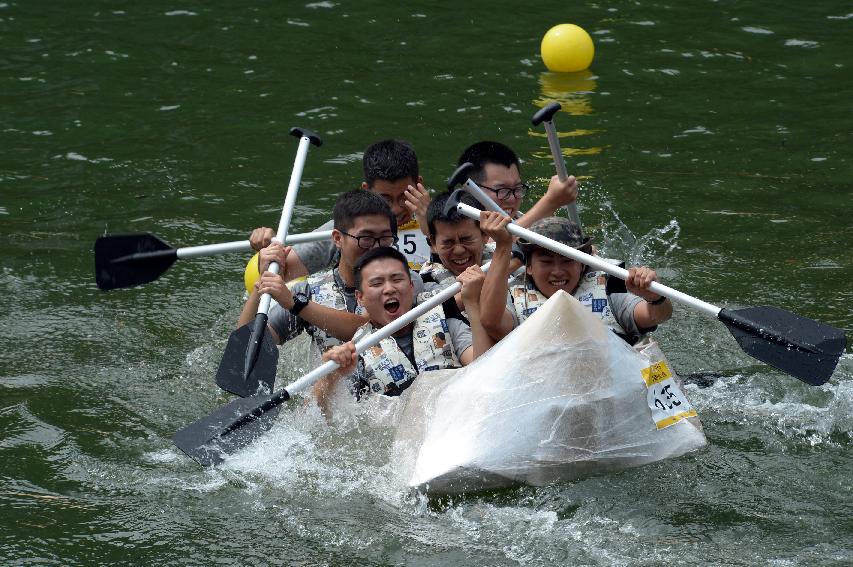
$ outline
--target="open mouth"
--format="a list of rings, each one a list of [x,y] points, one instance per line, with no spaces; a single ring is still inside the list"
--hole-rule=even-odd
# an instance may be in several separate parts
[[[555,287],[560,288],[564,287],[566,285],[567,281],[568,280],[562,279],[564,280],[549,280],[549,284]]]
[[[396,299],[390,299],[383,304],[384,309],[391,315],[395,315],[399,310],[400,306],[400,302]]]
[[[463,258],[457,259],[450,258],[450,262],[456,266],[461,267],[466,267],[472,262],[472,257],[469,255]]]

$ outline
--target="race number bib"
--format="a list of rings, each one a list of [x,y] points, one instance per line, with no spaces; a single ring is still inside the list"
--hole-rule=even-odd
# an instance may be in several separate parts
[[[399,251],[406,257],[410,268],[415,271],[419,271],[422,265],[429,260],[431,251],[426,236],[422,233],[418,221],[414,219],[403,225],[398,228],[398,242],[396,246]]]
[[[652,418],[659,430],[674,424],[683,419],[696,416],[697,412],[692,407],[686,397],[681,391],[670,369],[665,361],[660,361],[642,370],[642,375],[647,387],[647,400],[652,414]]]

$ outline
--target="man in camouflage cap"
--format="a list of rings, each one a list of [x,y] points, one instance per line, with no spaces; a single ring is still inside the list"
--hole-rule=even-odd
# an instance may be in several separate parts
[[[647,267],[631,267],[626,281],[608,277],[606,273],[592,270],[581,263],[520,239],[519,243],[525,255],[526,272],[512,279],[507,283],[512,237],[506,229],[509,222],[507,218],[492,212],[482,212],[480,223],[481,229],[495,240],[496,248],[491,266],[485,281],[481,298],[483,326],[495,340],[499,340],[528,317],[553,294],[560,290],[568,292],[629,343],[634,344],[643,334],[653,331],[658,324],[669,319],[673,313],[671,301],[647,289],[657,279],[655,271]],[[591,239],[583,238],[581,229],[569,220],[561,217],[549,217],[535,222],[530,228],[536,233],[589,254],[593,253]]]

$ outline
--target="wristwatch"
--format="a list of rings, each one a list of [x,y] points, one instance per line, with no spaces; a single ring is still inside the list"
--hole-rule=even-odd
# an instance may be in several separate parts
[[[298,315],[305,306],[309,303],[310,299],[305,292],[300,291],[294,294],[294,303],[290,310],[293,315]]]

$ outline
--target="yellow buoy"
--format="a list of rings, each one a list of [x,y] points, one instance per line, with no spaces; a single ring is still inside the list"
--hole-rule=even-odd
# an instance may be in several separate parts
[[[260,276],[259,271],[259,253],[255,253],[253,257],[249,261],[246,266],[244,273],[244,283],[247,291],[250,295],[254,290],[254,286]]]
[[[575,24],[560,24],[549,29],[542,39],[540,49],[543,62],[551,72],[575,72],[587,69],[593,60],[594,52],[594,46],[591,38],[585,30]]]

